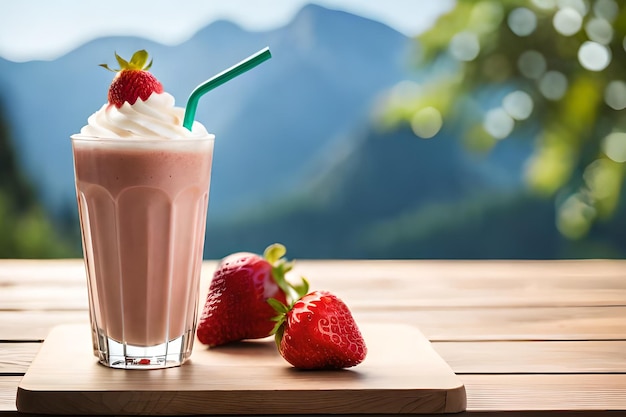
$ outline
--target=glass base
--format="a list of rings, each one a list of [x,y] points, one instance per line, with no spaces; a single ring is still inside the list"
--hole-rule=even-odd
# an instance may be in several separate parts
[[[97,336],[97,342],[94,351],[95,356],[98,357],[100,363],[108,367],[120,369],[159,369],[180,366],[187,360],[191,353],[191,343],[193,343],[193,332],[183,335],[168,342],[153,346],[136,346],[122,343],[107,337],[99,330]]]

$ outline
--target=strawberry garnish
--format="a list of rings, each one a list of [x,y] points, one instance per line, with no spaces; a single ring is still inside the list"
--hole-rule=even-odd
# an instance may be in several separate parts
[[[286,281],[285,274],[293,268],[293,263],[287,261],[284,257],[286,250],[283,245],[273,244],[266,249],[263,257],[252,253],[236,253],[228,256],[221,261],[213,276],[204,308],[198,324],[197,335],[200,342],[210,346],[216,346],[245,339],[255,339],[269,336],[274,326],[273,317],[277,314],[267,301],[270,297],[284,303],[292,299],[290,295],[296,287]]]
[[[334,295],[326,291],[314,291],[297,300],[292,307],[288,307],[278,300],[269,300],[269,302],[280,314],[274,319],[278,322],[275,327],[276,341],[279,352],[284,359],[296,368],[305,369],[335,369],[352,367],[362,362],[367,354],[367,349],[363,338],[350,311],[344,302]]]
[[[141,50],[134,53],[130,61],[126,61],[116,53],[115,56],[120,67],[119,69],[110,69],[106,63],[99,65],[111,71],[118,72],[109,88],[108,95],[108,102],[113,105],[119,108],[126,102],[132,105],[139,99],[143,101],[147,100],[152,93],[163,93],[163,85],[148,71],[152,65],[152,60],[148,63],[148,54],[145,50]]]

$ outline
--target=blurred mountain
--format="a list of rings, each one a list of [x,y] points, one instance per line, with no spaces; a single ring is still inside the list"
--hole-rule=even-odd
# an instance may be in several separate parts
[[[162,45],[137,38],[119,37],[96,39],[55,61],[16,63],[0,60],[0,90],[11,105],[6,108],[19,161],[48,208],[68,224],[77,225],[69,135],[77,132],[104,102],[112,74],[97,67],[96,63],[113,63],[113,50],[126,57],[139,49],[147,49],[154,58],[153,72],[182,107],[189,92],[199,83],[269,44],[274,58],[259,67],[209,93],[200,101],[197,116],[217,137],[215,149],[205,257],[218,258],[237,250],[260,252],[271,242],[283,242],[295,258],[550,258],[580,255],[621,256],[626,250],[619,234],[600,231],[584,246],[564,240],[554,226],[554,205],[526,193],[522,179],[523,167],[534,143],[515,136],[498,142],[489,153],[470,152],[465,146],[457,124],[448,122],[432,140],[418,139],[407,125],[383,131],[373,119],[374,111],[389,88],[406,79],[428,82],[428,76],[446,69],[438,66],[416,75],[409,65],[414,42],[383,24],[349,14],[312,5],[304,7],[287,26],[267,32],[248,32],[225,20],[213,23],[177,47]]]
[[[79,244],[73,245],[70,239],[65,236],[60,236],[58,229],[54,227],[46,213],[38,203],[32,187],[21,171],[15,157],[11,132],[5,113],[5,102],[0,95],[0,258],[45,258],[75,256],[79,255]]]
[[[506,259],[622,258],[626,252],[625,219],[618,216],[595,226],[587,239],[574,241],[564,238],[555,227],[555,206],[552,200],[531,194],[525,188],[520,175],[533,143],[516,137],[501,142],[488,154],[469,153],[458,140],[459,132],[445,129],[429,141],[416,138],[407,125],[390,131],[380,131],[374,125],[360,129],[347,136],[326,161],[328,168],[296,192],[267,206],[251,208],[226,222],[209,221],[205,256],[214,260],[236,251],[262,252],[267,245],[276,241],[286,245],[291,258],[307,258]],[[626,210],[626,196],[620,204],[621,210]]]
[[[152,71],[162,82],[166,90],[176,97],[178,106],[184,106],[188,95],[197,84],[266,46],[270,46],[274,58],[254,70],[213,91],[201,100],[196,118],[217,136],[211,194],[210,215],[217,216],[229,213],[238,207],[264,204],[298,186],[309,174],[312,161],[346,132],[361,124],[367,117],[373,99],[384,90],[408,75],[407,63],[411,40],[383,24],[347,13],[310,5],[303,8],[287,26],[267,32],[248,32],[229,22],[214,22],[181,45],[167,46],[132,37],[113,37],[97,39],[54,61],[15,63],[0,59],[0,88],[10,104],[7,109],[16,141],[17,155],[48,209],[57,214],[74,210],[75,201],[69,135],[78,132],[92,113],[105,103],[112,74],[96,66],[101,63],[114,64],[113,52],[128,57],[137,49],[147,49],[155,60]]]
[[[226,222],[209,222],[206,255],[211,258],[218,258],[235,250],[247,250],[260,253],[268,242],[268,237],[285,244],[293,257],[324,258],[427,257],[451,257],[476,256],[485,245],[457,246],[454,238],[446,239],[438,250],[430,246],[429,239],[449,225],[464,227],[472,221],[475,227],[467,234],[466,239],[479,239],[482,226],[472,217],[477,213],[482,217],[482,206],[498,206],[523,192],[523,185],[519,174],[530,149],[529,143],[513,139],[498,145],[491,153],[481,155],[470,152],[456,139],[459,135],[445,129],[431,140],[418,139],[408,127],[383,132],[373,125],[367,124],[348,135],[325,159],[326,169],[295,193],[264,207],[251,209]],[[538,225],[542,232],[554,222],[551,216]],[[497,247],[499,235],[487,243]],[[521,244],[526,247],[530,242],[525,240]],[[510,256],[515,257],[514,251],[508,251]]]

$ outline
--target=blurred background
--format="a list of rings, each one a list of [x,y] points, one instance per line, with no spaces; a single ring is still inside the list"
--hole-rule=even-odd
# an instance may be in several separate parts
[[[2,0],[0,14],[0,258],[80,257],[81,251],[69,139],[104,102],[112,74],[96,66],[101,63],[115,64],[113,53],[129,58],[137,49],[147,49],[155,61],[151,70],[183,108],[189,93],[198,83],[268,45],[274,55],[270,61],[203,97],[196,118],[217,135],[204,257],[217,258],[239,250],[261,252],[269,243],[282,242],[294,258],[407,258],[492,259],[617,258],[626,256],[626,198],[623,189],[626,153],[626,5],[615,0],[392,0],[369,2],[346,0],[307,1],[237,0],[226,2],[107,1],[106,6],[76,1]]]

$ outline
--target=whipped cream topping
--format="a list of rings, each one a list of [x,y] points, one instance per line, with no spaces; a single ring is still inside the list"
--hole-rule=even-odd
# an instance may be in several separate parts
[[[165,92],[160,94],[154,93],[145,101],[139,99],[132,105],[126,102],[119,108],[107,103],[88,118],[88,124],[81,129],[81,135],[104,138],[135,138],[139,137],[168,139],[202,137],[207,136],[208,133],[203,125],[195,121],[190,131],[181,125],[184,118],[184,108],[175,107],[175,100],[173,96]]]

